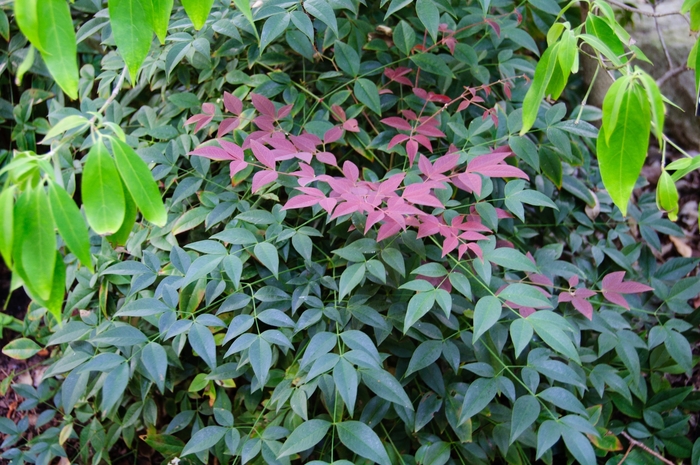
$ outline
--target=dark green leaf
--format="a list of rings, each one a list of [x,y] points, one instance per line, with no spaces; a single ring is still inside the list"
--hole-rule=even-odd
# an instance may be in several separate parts
[[[520,397],[515,401],[512,412],[510,439],[509,442],[512,444],[529,426],[533,424],[538,417],[540,412],[540,405],[538,400],[532,395],[525,395]]]
[[[262,242],[255,245],[253,253],[260,262],[276,277],[278,276],[279,264],[279,259],[278,252],[275,246],[268,242]]]
[[[451,69],[445,64],[444,60],[440,59],[437,55],[429,53],[422,53],[410,56],[410,59],[421,69],[426,72],[446,77],[454,77]]]
[[[489,296],[485,296],[478,300],[474,310],[474,326],[473,341],[474,343],[489,329],[499,320],[502,310],[501,302],[497,297]]]
[[[195,433],[187,443],[180,455],[184,457],[191,454],[196,454],[205,451],[214,446],[223,438],[227,430],[228,429],[220,426],[208,426],[201,429]]]
[[[383,465],[391,465],[391,462],[381,441],[374,431],[370,427],[363,423],[358,421],[344,421],[336,425],[340,441],[353,452],[376,463]]]
[[[355,97],[362,103],[375,113],[381,116],[381,104],[378,90],[375,84],[371,81],[364,78],[359,78],[355,83],[353,88]]]
[[[340,69],[351,76],[356,77],[360,71],[360,57],[354,48],[340,41],[336,41],[334,45],[335,57],[336,63]]]
[[[280,449],[277,456],[281,458],[307,450],[313,447],[325,438],[328,431],[331,425],[328,421],[317,419],[313,419],[299,425],[289,436]]]

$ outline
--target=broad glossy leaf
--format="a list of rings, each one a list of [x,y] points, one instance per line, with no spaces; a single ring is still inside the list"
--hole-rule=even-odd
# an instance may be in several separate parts
[[[366,272],[366,267],[364,263],[356,263],[346,268],[341,275],[339,285],[339,299],[343,299],[347,295],[364,279]]]
[[[423,341],[413,353],[404,377],[408,377],[409,375],[426,367],[436,362],[441,354],[443,345],[442,341],[434,341]]]
[[[188,16],[192,22],[196,30],[200,29],[204,26],[214,2],[214,0],[180,0]],[[237,6],[240,2],[236,2]]]
[[[595,452],[591,443],[583,434],[569,427],[564,427],[562,430],[562,436],[566,447],[581,465],[596,465],[597,461]]]
[[[260,48],[261,52],[274,40],[285,32],[290,21],[290,15],[287,13],[279,13],[271,16],[266,20],[261,33],[260,40],[261,43]]]
[[[519,318],[512,322],[509,329],[511,338],[514,345],[516,357],[519,356],[532,339],[534,332],[532,325],[524,318]]]
[[[436,300],[436,291],[426,291],[424,292],[419,292],[413,296],[409,302],[404,321],[403,333],[407,332],[419,319],[432,309]]]
[[[152,28],[159,40],[161,44],[164,44],[170,18],[173,7],[173,0],[141,0],[144,2],[144,6],[149,13],[149,21]]]
[[[479,378],[470,385],[465,394],[459,424],[462,424],[478,413],[483,411],[486,407],[497,394],[498,388],[497,378]]]
[[[356,77],[360,71],[360,57],[357,52],[352,46],[348,45],[341,41],[335,41],[334,48],[335,61],[339,68],[351,76]]]
[[[114,245],[124,245],[129,237],[135,224],[138,212],[137,207],[125,185],[122,183],[122,190],[125,202],[125,210],[124,219],[121,226],[119,228],[114,234],[108,236],[109,241]]]
[[[267,380],[272,361],[272,355],[271,348],[268,342],[261,337],[256,337],[250,346],[248,355],[250,360],[251,365],[260,385],[261,390]]]
[[[153,35],[151,15],[147,14],[153,8],[145,8],[144,3],[152,0],[109,0],[108,4],[109,8],[110,23],[119,52],[128,68],[131,82],[135,83],[137,79],[139,68],[148,54],[150,48]]]
[[[559,44],[555,44],[547,49],[542,55],[536,67],[534,77],[530,87],[523,101],[522,126],[520,133],[521,136],[528,132],[532,127],[536,120],[540,105],[545,96],[545,92],[553,75],[558,62],[557,57]]]
[[[31,290],[44,300],[48,300],[51,296],[55,264],[56,240],[49,201],[43,185],[29,191],[27,210],[22,213],[23,223],[21,227],[21,263],[24,273],[23,278]]]
[[[125,211],[125,203],[122,184],[115,164],[102,142],[98,142],[90,149],[84,166],[82,180],[82,198],[88,222],[95,232],[99,234],[110,234],[118,231],[124,219]]]
[[[537,449],[536,458],[538,459],[558,441],[561,436],[561,432],[563,428],[559,423],[553,420],[546,420],[539,428],[537,436]]]
[[[42,51],[42,57],[53,78],[65,93],[72,99],[78,99],[78,87],[79,75],[77,59],[77,43],[70,10],[67,2],[63,0],[41,0],[38,5],[37,18],[38,36],[41,46],[37,47]]]
[[[256,258],[276,277],[278,276],[279,264],[279,258],[277,248],[269,242],[262,242],[255,245],[253,252]]]
[[[419,19],[432,38],[433,42],[437,42],[438,29],[440,21],[440,14],[438,9],[433,0],[416,0],[416,14]]]
[[[37,4],[38,0],[15,0],[14,5],[14,9],[15,19],[21,31],[34,47],[41,51],[43,48],[40,41],[39,34],[38,13]]]
[[[668,216],[671,221],[676,221],[678,216],[679,204],[679,196],[677,188],[673,179],[669,173],[665,170],[662,171],[657,184],[656,195],[656,202],[659,209],[667,212]]]
[[[339,361],[333,368],[333,379],[337,390],[346,405],[351,416],[353,415],[357,396],[358,382],[358,375],[356,370],[351,363],[344,358],[342,356]]]
[[[338,29],[336,17],[332,7],[326,0],[305,0],[303,3],[304,9],[312,16],[318,19],[326,25],[334,33],[337,38],[340,35]]]
[[[565,333],[569,328],[564,319],[559,315],[547,310],[540,310],[528,316],[527,320],[532,326],[534,330],[537,334],[545,343],[558,352],[579,364],[581,363],[578,353],[571,340]]]
[[[513,283],[508,285],[505,289],[498,294],[499,297],[506,300],[522,306],[542,309],[545,308],[552,308],[552,305],[545,295],[535,286],[519,283]]]
[[[181,456],[185,456],[205,451],[214,446],[223,438],[228,428],[217,426],[208,426],[201,429],[191,437],[182,451]]]
[[[112,145],[117,168],[125,185],[145,219],[158,226],[164,226],[167,220],[167,213],[163,204],[159,190],[147,165],[130,146],[118,139],[112,138]]]
[[[598,157],[601,175],[604,184],[616,206],[626,215],[629,201],[636,182],[639,176],[646,157],[649,142],[650,118],[650,107],[648,99],[636,85],[624,92],[621,103],[619,115],[612,131],[608,134],[605,125],[605,119],[609,116],[604,113],[600,136],[597,140]]]
[[[392,374],[382,369],[367,368],[362,370],[362,379],[364,384],[377,395],[382,398],[395,403],[408,409],[413,410],[411,402],[401,385]]]
[[[52,181],[49,181],[49,196],[52,214],[59,233],[68,247],[91,272],[93,268],[91,260],[90,247],[88,232],[85,222],[77,206],[73,200],[64,189]]]
[[[129,373],[130,372],[128,363],[124,362],[112,370],[105,379],[102,389],[102,401],[100,405],[100,410],[105,413],[111,410],[121,400],[130,378]]]
[[[485,253],[484,258],[489,261],[504,268],[512,270],[532,272],[537,272],[538,270],[535,264],[521,252],[512,248],[502,247]]]
[[[313,447],[325,438],[330,427],[331,423],[325,420],[313,419],[299,425],[289,436],[280,449],[277,456],[281,458],[307,450]]]
[[[358,421],[344,421],[336,425],[340,441],[349,449],[353,452],[363,457],[381,465],[391,465],[391,462],[381,441],[377,435],[370,427],[363,423]]]
[[[0,254],[8,268],[12,269],[12,255],[14,231],[14,197],[15,187],[11,186],[0,192]]]

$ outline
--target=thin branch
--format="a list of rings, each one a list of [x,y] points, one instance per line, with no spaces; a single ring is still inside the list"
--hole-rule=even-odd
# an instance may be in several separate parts
[[[118,95],[124,83],[126,76],[127,71],[127,67],[125,66],[112,92],[97,113],[102,114]],[[97,119],[97,115],[95,115],[90,119],[90,123],[94,123]]]
[[[674,462],[667,459],[657,452],[653,450],[647,446],[643,443],[634,439],[628,435],[625,431],[622,431],[621,434],[623,436],[629,441],[631,446],[639,447],[646,452],[652,455],[668,465],[675,465]]]
[[[659,38],[666,58],[669,66],[669,70],[674,69],[674,65],[662,33],[659,24],[657,16],[654,16],[653,19],[657,33]],[[656,8],[657,7],[653,6],[654,13],[656,13]]]
[[[680,11],[667,12],[663,13],[658,13],[654,11],[647,11],[632,7],[624,3],[614,0],[607,0],[607,2],[620,8],[625,10],[645,16],[652,17],[662,17],[666,16],[679,15],[685,17]]]
[[[660,87],[668,80],[684,72],[690,70],[685,66],[683,65],[669,70],[656,81],[658,86]]]

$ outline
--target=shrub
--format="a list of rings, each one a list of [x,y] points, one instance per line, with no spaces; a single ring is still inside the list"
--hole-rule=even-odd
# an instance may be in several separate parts
[[[631,450],[628,461],[650,458],[649,451],[682,460],[700,452],[688,438],[698,398],[692,388],[671,384],[669,375],[690,375],[695,365],[689,340],[695,342],[698,312],[687,303],[698,294],[697,260],[678,258],[657,265],[661,234],[683,235],[679,227],[662,217],[651,194],[643,194],[623,218],[620,198],[605,191],[592,151],[601,111],[579,103],[575,82],[569,90],[559,83],[566,102],[528,101],[539,82],[527,84],[537,65],[538,45],[559,11],[555,4],[412,2],[281,2],[254,7],[237,0],[234,7],[183,0],[163,27],[161,14],[119,20],[129,2],[111,2],[107,12],[87,2],[72,10],[79,25],[80,79],[57,76],[43,38],[28,37],[67,96],[79,96],[79,108],[68,106],[57,86],[37,69],[15,112],[14,154],[6,153],[2,207],[5,231],[0,251],[32,299],[22,337],[5,346],[4,353],[26,358],[46,345],[53,353],[41,385],[12,385],[25,400],[19,410],[42,409],[30,435],[28,421],[0,420],[5,460],[48,464],[56,457],[95,464],[148,448],[153,461],[243,463],[492,463],[621,461],[623,435]],[[26,60],[12,66],[15,74],[25,73],[34,50],[15,29],[8,50]],[[38,156],[36,133],[51,150]],[[638,73],[632,85],[653,87]],[[565,18],[575,25],[578,12],[571,10]],[[165,45],[151,45],[153,31]]]

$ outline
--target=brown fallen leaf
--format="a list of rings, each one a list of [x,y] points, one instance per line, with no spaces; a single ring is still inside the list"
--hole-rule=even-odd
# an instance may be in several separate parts
[[[672,242],[676,249],[679,254],[683,257],[688,258],[692,256],[692,250],[690,246],[682,239],[674,236],[669,236],[670,241]]]

